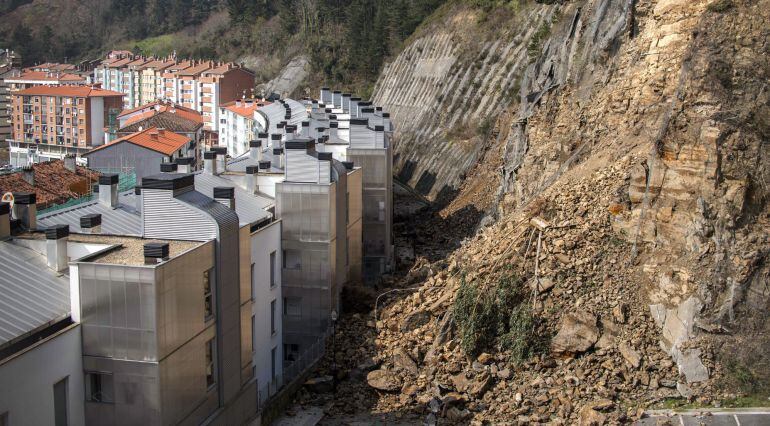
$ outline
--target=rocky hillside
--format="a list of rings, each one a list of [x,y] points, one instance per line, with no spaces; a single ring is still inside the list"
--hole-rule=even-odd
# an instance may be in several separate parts
[[[406,51],[415,57],[392,63],[378,84],[375,99],[388,105],[401,123],[397,150],[402,174],[415,187],[424,178],[433,184],[421,191],[436,196],[447,186],[456,196],[444,209],[415,222],[417,263],[396,285],[402,289],[380,299],[377,311],[342,318],[341,333],[351,343],[334,354],[349,375],[329,412],[344,413],[357,406],[403,418],[413,416],[429,423],[501,422],[576,424],[632,421],[649,407],[688,403],[694,405],[766,404],[770,391],[769,263],[770,96],[768,92],[770,1],[711,0],[586,0],[554,5],[534,4],[524,12],[539,24],[506,27],[523,34],[508,52],[537,51],[510,77],[500,75],[509,55],[464,70],[473,77],[498,78],[506,86],[518,79],[518,102],[507,103],[488,82],[471,96],[495,100],[464,111],[467,116],[501,112],[483,146],[449,144],[441,134],[453,126],[452,100],[437,102],[435,96],[463,96],[449,70],[456,65],[452,36],[422,34]],[[458,248],[429,244],[435,234],[465,238]],[[447,26],[470,19],[468,10],[457,9],[440,17]],[[530,30],[544,22],[553,23],[535,44]],[[398,84],[410,87],[407,94],[390,89]],[[483,213],[490,215],[470,237],[473,230]]]

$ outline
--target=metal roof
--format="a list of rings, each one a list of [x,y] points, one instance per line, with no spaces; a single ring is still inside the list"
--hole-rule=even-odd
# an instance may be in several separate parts
[[[135,208],[137,199],[133,190],[119,194],[118,201],[118,207],[114,209],[104,205],[97,201],[93,201],[42,215],[38,215],[37,222],[40,227],[47,227],[60,224],[66,224],[70,226],[70,231],[76,233],[84,232],[80,227],[80,217],[90,214],[102,214],[101,234],[112,235],[142,236],[141,214]]]
[[[70,312],[69,279],[65,276],[60,275],[49,269],[43,256],[34,250],[15,244],[11,241],[0,242],[0,310],[0,345],[37,329],[53,321],[66,317]]]
[[[236,183],[228,178],[203,172],[197,172],[195,175],[195,190],[209,197],[213,198],[213,191],[215,187],[234,187],[236,212],[239,218],[240,225],[242,226],[261,221],[272,216],[272,215],[264,209],[274,205],[274,199],[256,194],[251,194]]]

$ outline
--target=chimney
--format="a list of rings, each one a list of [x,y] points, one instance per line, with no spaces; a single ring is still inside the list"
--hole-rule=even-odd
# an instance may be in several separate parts
[[[63,161],[65,169],[70,170],[68,171],[75,172],[76,170],[76,159],[75,155],[69,154],[64,157]]]
[[[283,169],[284,167],[284,149],[282,148],[274,148],[273,151],[273,156],[274,164],[276,164],[276,167]]]
[[[351,96],[353,96],[349,93],[343,93],[342,96],[342,108],[344,112],[349,112],[350,108],[350,104]]]
[[[338,139],[338,126],[339,126],[338,122],[334,121],[331,121],[329,125],[329,135],[330,139]]]
[[[176,173],[178,169],[178,164],[174,163],[161,163],[160,166],[160,171],[163,173]]]
[[[7,239],[10,235],[10,204],[5,202],[0,202],[0,240]]]
[[[27,192],[20,192],[16,193],[13,193],[14,200],[13,209],[13,215],[14,219],[18,219],[24,227],[29,230],[36,229],[36,194]]]
[[[45,231],[46,241],[46,255],[48,267],[58,272],[67,269],[69,260],[67,250],[67,245],[69,233],[69,225],[65,225],[55,225],[46,229]]]
[[[310,122],[308,121],[303,121],[301,124],[301,131],[300,133],[301,137],[310,137]]]
[[[142,209],[142,204],[141,187],[137,185],[134,189],[136,201],[135,200],[136,204],[135,207],[137,212],[141,213]]]
[[[341,108],[342,106],[342,95],[341,91],[334,91],[333,94],[333,104],[335,108]]]
[[[260,140],[262,144],[262,148],[267,148],[269,145],[269,134],[265,132],[260,132],[262,133],[258,133],[258,140]]]
[[[259,140],[251,140],[249,143],[249,159],[253,162],[257,162],[261,160],[262,154],[261,150],[262,142]]]
[[[258,176],[259,166],[253,165],[249,165],[251,166],[246,166],[246,187],[250,194],[254,194],[258,192]]]
[[[232,210],[235,210],[235,202],[234,187],[214,187],[213,190],[213,196],[214,200],[224,205]]]
[[[217,158],[217,153],[213,151],[205,151],[204,154],[204,172],[209,174],[216,175],[217,173],[217,163],[216,156]]]
[[[217,167],[218,173],[225,173],[227,170],[227,161],[226,157],[227,153],[227,147],[221,146],[211,147],[211,150],[217,152]]]
[[[118,204],[118,188],[119,174],[103,174],[99,176],[99,202],[104,205],[111,208],[116,208]]]
[[[317,157],[319,161],[319,171],[322,170],[325,172],[320,174],[319,179],[319,183],[331,183],[331,173],[332,153],[328,152],[319,152]]]
[[[22,178],[31,186],[35,186],[35,174],[33,166],[26,166],[21,169]]]
[[[191,173],[194,161],[194,157],[181,157],[176,159],[177,168],[177,172],[182,173]]]
[[[169,259],[169,243],[145,243],[143,247],[144,260],[146,265],[158,264]]]
[[[151,140],[156,141],[158,140],[158,131],[152,131],[149,133]]]
[[[282,135],[280,134],[272,134],[271,137],[271,147],[274,148],[279,148],[281,147],[281,143]]]
[[[90,234],[97,234],[101,233],[102,215],[100,214],[89,214],[80,217],[80,227],[83,233]]]

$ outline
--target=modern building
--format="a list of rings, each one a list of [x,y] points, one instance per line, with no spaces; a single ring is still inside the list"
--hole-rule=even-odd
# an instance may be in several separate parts
[[[56,248],[55,231],[51,240],[11,238],[10,208],[8,203],[0,203],[0,270],[0,373],[0,425],[84,425],[84,381],[82,361],[80,325],[71,318],[69,280],[57,270],[48,266],[47,249],[49,242]]]
[[[247,99],[239,99],[224,104],[219,107],[218,136],[218,141],[220,146],[226,146],[229,154],[234,157],[242,155],[249,150],[249,141],[256,139],[258,133],[266,131],[266,130],[257,118],[257,111],[262,108],[271,104],[270,102],[257,98],[249,98]]]
[[[87,160],[89,168],[106,173],[117,173],[125,175],[132,175],[137,183],[145,176],[157,174],[160,169],[162,163],[173,163],[183,157],[193,168],[196,164],[197,152],[196,142],[188,137],[162,128],[150,127],[140,131],[127,135],[82,154]]]
[[[90,86],[37,86],[21,90],[12,94],[12,108],[13,140],[9,143],[11,154],[11,164],[18,167],[29,163],[64,157],[67,154],[80,155],[104,143],[105,130],[116,126],[117,122],[116,118],[120,110],[123,94]]]

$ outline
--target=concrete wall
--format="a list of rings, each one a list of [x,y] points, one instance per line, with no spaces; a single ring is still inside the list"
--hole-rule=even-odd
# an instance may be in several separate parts
[[[68,384],[67,392],[69,425],[76,426],[85,424],[83,396],[84,392],[81,347],[81,329],[79,325],[74,325],[31,347],[26,351],[0,364],[0,415],[7,412],[9,425],[54,425],[54,408],[53,385],[66,377]]]

